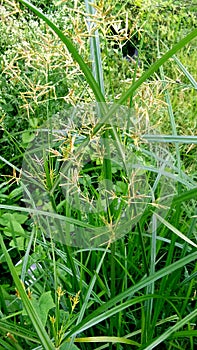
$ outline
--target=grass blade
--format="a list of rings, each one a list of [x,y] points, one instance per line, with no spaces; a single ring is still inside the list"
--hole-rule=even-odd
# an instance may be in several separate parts
[[[88,66],[84,61],[69,38],[67,38],[59,28],[39,9],[29,2],[25,0],[19,0],[20,2],[31,10],[40,18],[45,21],[46,24],[57,34],[60,39],[66,46],[71,54],[73,58],[79,65],[86,78],[87,81],[93,92],[95,96],[97,101],[101,102],[105,102],[105,99],[101,91]]]
[[[95,342],[104,343],[120,343],[124,344],[133,345],[139,347],[140,347],[140,344],[134,341],[127,339],[123,337],[119,337],[111,336],[113,337],[107,336],[98,336],[96,337],[91,337],[81,338],[77,338],[76,337],[75,342],[80,343],[97,343]]]
[[[160,222],[161,222],[169,229],[178,236],[186,242],[196,248],[197,248],[197,245],[186,236],[182,233],[175,227],[168,222],[166,220],[156,213],[155,214],[156,216]]]
[[[95,23],[89,20],[88,21],[89,32],[90,38],[90,49],[92,65],[92,69],[93,75],[101,90],[104,96],[104,80],[103,73],[101,56],[100,45],[100,41],[98,31],[98,29],[93,30],[95,26]],[[91,15],[95,15],[96,12],[94,7],[93,6],[93,1],[90,5],[90,1],[85,0],[85,4],[87,13]]]
[[[196,260],[196,251],[190,254],[166,267],[158,271],[152,276],[146,278],[141,281],[113,298],[98,308],[98,309],[85,319],[78,325],[71,330],[67,336],[68,337],[74,334],[77,334],[91,327],[109,317],[115,313],[114,308],[116,304],[121,302],[123,299],[134,296],[133,294],[146,287],[152,283],[168,275],[181,268],[192,261]],[[120,308],[116,309],[116,312],[121,312],[125,305],[120,304]],[[108,308],[113,308],[107,313],[107,317],[105,313]]]
[[[43,346],[45,350],[54,350],[55,348],[46,331],[42,324],[42,323],[38,315],[30,301],[22,284],[18,276],[9,254],[4,243],[2,236],[0,236],[0,241],[1,247],[12,276],[17,289],[23,302],[23,304],[31,320],[34,327]]]
[[[58,36],[65,45],[66,45],[74,60],[76,60],[84,74],[89,85],[94,93],[95,97],[98,102],[105,102],[105,99],[99,87],[87,65],[77,51],[73,44],[52,21],[37,8],[26,0],[19,0],[22,4],[26,6],[36,14],[39,18],[43,19]],[[164,64],[167,60],[193,39],[197,36],[197,29],[195,29],[182,39],[169,50],[159,59],[153,64],[150,67],[128,90],[121,95],[116,104],[114,104],[106,114],[101,123],[105,123],[116,110],[118,106],[124,103],[139,87],[144,82],[153,74],[158,70],[160,66]],[[94,133],[95,135],[102,126],[102,124],[98,124],[94,129]],[[104,108],[104,103],[100,106]]]
[[[151,350],[168,338],[175,332],[180,328],[184,326],[189,322],[195,317],[197,316],[197,309],[194,310],[194,311],[189,314],[184,318],[175,324],[175,325],[171,327],[164,333],[149,345],[146,347],[141,348],[144,350]]]
[[[9,332],[14,335],[19,336],[17,337],[23,338],[32,342],[40,344],[40,342],[38,338],[37,339],[37,334],[32,332],[29,329],[27,335],[27,329],[24,328],[20,326],[21,327],[16,327],[16,324],[13,324],[9,322],[6,322],[2,320],[0,320],[0,329],[5,332]]]
[[[185,136],[167,135],[146,135],[146,134],[141,137],[145,139],[149,142],[159,142],[163,143],[167,142],[171,143],[192,144],[197,144],[197,136]]]
[[[197,36],[197,29],[195,29],[182,39],[176,44],[159,59],[156,62],[152,64],[146,72],[124,93],[121,96],[116,102],[110,109],[103,119],[103,123],[107,122],[111,115],[113,115],[118,107],[116,106],[123,104],[144,82],[159,69],[160,65],[161,66],[170,58],[183,47],[187,44],[193,39]],[[94,129],[94,135],[103,126],[101,125],[97,125]]]

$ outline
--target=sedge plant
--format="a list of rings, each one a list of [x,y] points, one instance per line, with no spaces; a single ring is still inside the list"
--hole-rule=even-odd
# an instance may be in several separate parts
[[[8,223],[5,215],[1,221],[6,231],[13,239],[13,246],[19,245],[17,240],[22,233],[26,242],[26,253],[22,257],[20,267],[15,267],[2,235],[0,240],[3,258],[7,263],[16,287],[17,297],[21,312],[2,315],[0,322],[0,330],[7,333],[7,339],[2,342],[5,348],[21,349],[25,345],[32,349],[92,349],[92,342],[97,350],[107,348],[120,350],[129,348],[144,349],[152,349],[161,346],[169,349],[190,347],[195,350],[196,340],[195,323],[197,312],[193,306],[195,302],[196,254],[195,232],[196,218],[195,206],[196,182],[181,169],[180,143],[196,144],[197,140],[195,136],[179,136],[177,130],[169,93],[165,83],[165,72],[163,66],[172,56],[195,89],[196,81],[174,55],[197,36],[196,28],[180,40],[154,63],[138,79],[135,71],[132,85],[114,101],[108,101],[105,91],[99,33],[95,20],[98,7],[85,1],[90,41],[90,56],[92,64],[92,71],[76,49],[72,41],[39,9],[25,0],[19,1],[42,20],[58,37],[67,48],[74,61],[80,68],[95,99],[92,109],[85,110],[96,115],[92,125],[90,119],[84,119],[87,127],[84,132],[71,123],[66,138],[61,134],[54,140],[49,139],[54,125],[48,117],[47,141],[41,136],[41,143],[29,149],[25,162],[22,186],[28,206],[0,204],[0,209],[16,213],[28,213],[34,220],[33,231],[22,231],[19,217],[14,216],[15,225]],[[172,132],[168,135],[161,135],[144,131],[141,135],[135,135],[135,124],[129,115],[130,109],[126,108],[126,116],[123,127],[120,118],[125,112],[121,107],[129,101],[131,106],[134,94],[158,69],[163,86]],[[174,164],[168,160],[169,152],[160,150],[160,145],[169,143],[175,146]],[[41,149],[43,160],[34,166],[32,162],[33,155]],[[137,163],[129,174],[134,178],[136,187],[132,188],[133,183],[128,176],[129,163],[133,158]],[[168,192],[160,199],[163,182],[168,191],[174,191],[174,195],[169,202]],[[63,227],[68,234],[58,240],[55,235],[61,233]],[[124,221],[121,211],[125,213],[131,204],[132,209]],[[89,165],[80,158],[81,153],[90,158]],[[98,212],[94,212],[92,202],[96,198]],[[49,200],[48,204],[41,202],[46,200],[39,195],[44,193]],[[75,240],[76,233],[81,239],[82,248]],[[87,233],[90,233],[93,244],[89,246]],[[65,182],[70,189],[63,193]],[[35,270],[31,270],[32,262],[36,262]],[[4,299],[5,291],[1,293],[2,304]],[[89,155],[89,144],[94,149]],[[12,167],[11,163],[1,157],[8,165]],[[139,160],[143,157],[147,159],[145,163]],[[73,163],[79,173],[74,172]],[[84,214],[83,205],[88,208]],[[2,305],[5,314],[7,307]],[[160,47],[158,43],[158,53],[160,56]],[[194,213],[189,210],[193,205]],[[73,202],[69,202],[71,193]],[[127,125],[132,122],[132,129]],[[165,217],[160,213],[165,210]],[[86,154],[81,152],[87,148]],[[158,147],[160,153],[155,153]],[[29,181],[33,187],[28,187]],[[21,170],[13,166],[16,171]]]

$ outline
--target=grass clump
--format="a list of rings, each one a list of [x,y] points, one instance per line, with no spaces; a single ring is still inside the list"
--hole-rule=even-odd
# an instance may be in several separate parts
[[[23,0],[0,4],[3,11],[1,66],[2,88],[2,141],[0,198],[1,260],[3,275],[0,290],[1,310],[0,327],[2,348],[11,349],[96,349],[171,349],[195,349],[196,345],[196,207],[196,190],[194,156],[196,140],[193,130],[196,80],[185,54],[186,47],[193,53],[197,32],[191,28],[196,19],[191,3],[187,19],[177,2],[152,2],[151,12],[143,1],[134,1],[129,9],[127,2],[90,4],[78,1],[73,4],[54,1],[49,8],[48,2],[33,2],[44,12]],[[187,114],[185,130],[177,111],[193,106]],[[138,48],[138,57],[130,57],[124,50],[128,42],[134,49]],[[185,97],[185,105],[177,97],[179,92]],[[160,25],[165,18],[168,31]],[[151,42],[150,50],[145,48],[149,37]],[[17,46],[14,52],[13,43],[17,40]],[[6,137],[11,148],[6,147]]]

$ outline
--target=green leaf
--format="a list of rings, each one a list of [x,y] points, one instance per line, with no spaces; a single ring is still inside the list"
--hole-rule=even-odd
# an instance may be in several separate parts
[[[197,89],[197,83],[193,76],[190,74],[186,68],[176,56],[174,54],[173,58],[179,67],[182,72],[183,72],[190,82],[191,84],[195,89],[196,91]]]
[[[10,245],[9,243],[10,247],[15,247],[19,248],[17,249],[21,251],[25,249],[24,242],[24,237],[17,237],[14,242],[14,240],[11,240]]]
[[[22,135],[22,140],[24,144],[28,144],[32,141],[34,140],[35,136],[35,134],[29,131],[24,131]]]
[[[61,345],[59,349],[62,350],[79,350],[79,348],[74,344],[69,343],[65,343]]]
[[[117,181],[115,187],[116,192],[120,193],[124,193],[122,194],[126,193],[127,189],[128,189],[128,185],[122,181]]]
[[[197,188],[192,188],[191,190],[187,190],[182,193],[179,195],[175,197],[174,198],[172,204],[174,206],[175,206],[183,202],[188,201],[192,199],[196,199],[197,193]]]
[[[187,44],[193,39],[197,36],[197,29],[195,29],[182,39],[163,55],[163,56],[150,66],[148,70],[144,72],[142,76],[132,84],[128,90],[122,94],[120,98],[112,106],[106,114],[104,118],[102,119],[102,123],[95,126],[93,134],[95,134],[99,131],[102,126],[102,124],[107,122],[110,117],[114,114],[118,107],[118,106],[123,104],[144,82],[158,70],[160,66],[161,66],[170,58],[183,47]]]
[[[27,330],[27,328],[21,327],[23,326],[17,324],[14,322],[0,320],[0,330],[3,332],[10,332],[10,333],[19,337],[30,341],[39,344],[40,342],[37,336],[37,334],[28,329],[28,333]],[[12,317],[16,316],[17,315],[12,315]],[[13,350],[13,348],[11,349]],[[1,340],[2,342],[2,339]]]
[[[75,341],[81,343],[120,343],[124,344],[133,345],[139,347],[140,347],[140,344],[132,340],[128,339],[124,337],[108,336],[94,336],[92,337],[76,338]]]
[[[16,212],[12,214],[14,215],[13,216],[16,221],[21,224],[24,224],[28,217],[26,216],[28,215],[21,214]]]
[[[38,314],[43,325],[44,327],[46,324],[47,319],[49,311],[49,310],[55,307],[55,304],[51,295],[51,291],[49,291],[44,293],[43,293],[39,299],[39,301],[35,300],[36,299],[32,300],[32,303]]]
[[[157,213],[153,214],[158,218],[158,220],[162,223],[170,230],[175,234],[185,241],[186,242],[191,245],[195,247],[196,249],[197,247],[197,245],[186,236],[182,233],[175,227],[168,222],[159,215]]]
[[[72,329],[67,336],[68,338],[74,334],[77,334],[84,331],[110,317],[119,312],[120,312],[128,306],[127,302],[123,303],[122,304],[122,300],[126,298],[132,298],[135,293],[151,284],[152,283],[173,272],[176,271],[184,266],[189,263],[196,260],[196,255],[197,255],[196,251],[190,254],[166,267],[158,271],[152,276],[150,276],[137,283],[133,286],[129,288],[102,305],[95,311],[90,315],[86,317],[83,321]],[[129,303],[130,304],[132,303],[132,299]],[[117,305],[115,304],[120,303]]]
[[[44,349],[51,350],[55,350],[55,348],[46,331],[42,324],[42,323],[36,311],[28,297],[24,288],[18,276],[9,254],[4,243],[2,236],[0,236],[0,242],[2,250],[11,273],[15,284],[24,306],[28,314],[37,333],[41,343],[42,343]]]
[[[171,336],[179,329],[183,327],[191,321],[191,320],[196,318],[197,314],[197,309],[196,309],[190,313],[184,318],[179,321],[173,326],[172,325],[169,329],[156,339],[150,344],[146,347],[143,347],[144,350],[151,350],[155,348],[156,346],[160,344],[165,340]]]
[[[176,332],[169,338],[175,338],[184,337],[182,338],[191,337],[197,337],[197,330],[193,330],[193,329],[191,330],[185,330]]]
[[[18,187],[13,190],[12,191],[8,196],[10,199],[13,199],[19,196],[21,197],[21,196],[23,192],[21,187]],[[26,218],[27,220],[27,215]]]
[[[167,135],[163,134],[155,135],[146,135],[146,134],[141,137],[149,142],[169,143],[189,144],[197,144],[197,137],[195,136],[187,136]]]
[[[87,0],[85,0],[86,9],[88,14],[90,14],[91,21],[90,18],[87,22],[89,30],[90,40],[90,47],[92,66],[92,71],[94,75],[94,77],[98,84],[104,96],[104,80],[102,64],[99,35],[97,27],[96,20],[93,24],[92,17],[96,16],[96,11],[94,7],[94,3],[93,2],[91,3]]]
[[[49,26],[58,36],[61,40],[67,47],[73,58],[79,65],[84,74],[89,85],[94,93],[95,96],[98,102],[105,102],[105,99],[103,95],[88,66],[78,52],[70,39],[64,35],[62,31],[43,13],[39,9],[29,2],[24,0],[19,0],[20,2],[31,10],[40,18],[45,21],[45,23],[49,25]]]
[[[14,235],[17,235],[24,236],[25,234],[24,230],[21,225],[25,220],[26,222],[26,215],[21,215],[17,213],[12,214],[10,213],[5,213],[1,216],[0,220],[0,224],[5,227],[4,232],[5,235],[8,236],[12,236],[14,230]]]

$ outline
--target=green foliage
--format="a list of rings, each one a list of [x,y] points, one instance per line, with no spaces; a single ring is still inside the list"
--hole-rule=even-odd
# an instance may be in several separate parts
[[[3,272],[0,290],[0,324],[1,344],[6,349],[55,349],[66,350],[134,349],[196,349],[196,278],[197,274],[196,255],[196,181],[195,148],[197,143],[194,130],[196,101],[195,60],[195,44],[197,29],[191,30],[196,21],[192,3],[185,2],[180,6],[179,1],[106,1],[95,4],[79,1],[73,3],[61,1],[34,1],[33,5],[21,0],[20,4],[14,1],[2,2],[2,25],[0,30],[1,64],[1,157],[2,180],[0,186],[1,267]],[[33,158],[38,149],[31,149],[31,142],[39,148],[38,136],[40,126],[60,127],[66,112],[68,116],[67,135],[56,134],[55,142],[44,143],[44,133],[40,159]],[[80,171],[72,184],[73,194],[80,193],[81,197],[65,195],[63,175],[74,166]],[[72,107],[81,102],[89,103],[95,99],[102,104],[97,104],[99,118],[93,118],[95,103],[90,110],[81,108],[80,113],[74,116]],[[128,41],[139,51],[140,62],[133,58],[125,59],[125,48]],[[75,241],[77,234],[83,244],[86,236],[85,247],[81,248],[66,245]],[[89,241],[91,231],[102,244],[92,245]],[[132,203],[132,208],[126,220],[121,215]],[[162,153],[162,144],[170,143],[169,151]],[[138,168],[127,172],[134,158]],[[155,132],[156,127],[166,134],[162,137]],[[20,171],[23,156],[27,167]],[[124,119],[125,110],[133,116]],[[121,235],[114,240],[113,232]],[[114,25],[117,35],[109,28]],[[165,166],[161,165],[161,159],[165,159]],[[107,238],[103,244],[104,232]],[[91,31],[88,22],[92,23]],[[155,147],[160,149],[159,155]]]

